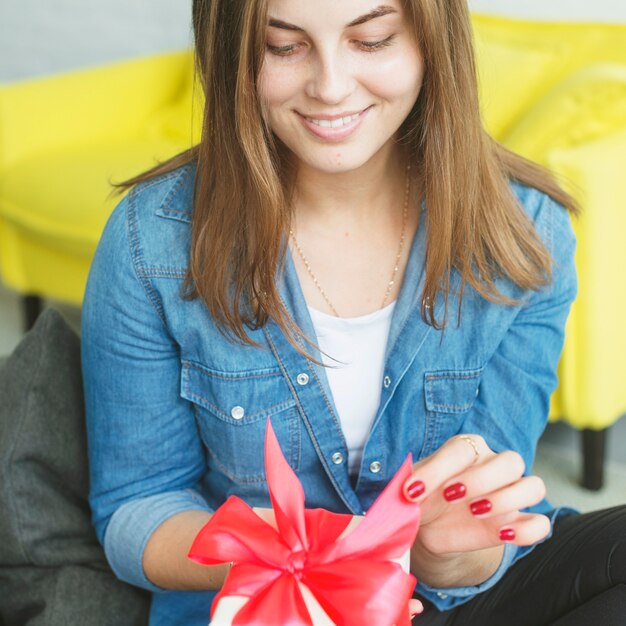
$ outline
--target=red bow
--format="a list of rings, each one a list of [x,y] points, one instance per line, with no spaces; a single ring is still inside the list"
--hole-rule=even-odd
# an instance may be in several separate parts
[[[227,596],[244,596],[250,598],[233,619],[233,626],[314,626],[298,584],[306,585],[331,620],[339,626],[374,624],[378,626],[410,626],[408,605],[417,580],[392,559],[402,558],[412,544],[418,531],[420,514],[419,505],[405,500],[401,487],[411,474],[411,455],[373,504],[360,524],[342,539],[338,538],[352,520],[352,515],[332,513],[322,509],[304,509],[304,491],[297,477],[284,458],[273,430],[268,419],[265,442],[265,467],[270,496],[278,530],[263,520],[241,499],[231,496],[214,514],[195,538],[188,557],[201,564],[214,565],[229,562],[235,563],[212,606],[212,617],[220,598]]]

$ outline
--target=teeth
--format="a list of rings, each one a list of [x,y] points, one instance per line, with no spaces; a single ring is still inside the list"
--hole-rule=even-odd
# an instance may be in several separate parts
[[[307,120],[318,126],[325,128],[340,128],[352,122],[358,118],[360,114],[357,113],[351,116],[347,116],[343,118],[339,118],[335,120],[318,120],[310,118],[307,118]]]

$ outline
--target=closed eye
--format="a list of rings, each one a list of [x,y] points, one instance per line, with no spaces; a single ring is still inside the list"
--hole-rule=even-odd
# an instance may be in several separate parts
[[[377,41],[361,41],[357,42],[362,50],[369,52],[374,52],[386,47],[392,45],[395,37],[395,35],[391,35],[391,36],[383,40]]]
[[[360,50],[367,52],[375,52],[388,46],[392,45],[395,35],[392,35],[385,39],[377,41],[370,41],[354,40],[354,42]],[[277,56],[289,56],[295,53],[302,44],[289,44],[282,46],[274,46],[269,44],[265,44],[269,52]]]
[[[273,54],[279,56],[288,56],[294,53],[298,46],[298,44],[291,44],[283,46],[273,46],[269,44],[266,44],[267,49]]]

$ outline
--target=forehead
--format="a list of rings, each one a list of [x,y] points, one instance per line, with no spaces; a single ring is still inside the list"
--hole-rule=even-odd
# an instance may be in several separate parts
[[[396,19],[403,16],[402,4],[400,0],[268,0],[268,17],[295,25],[305,30],[313,28],[347,28],[358,22],[366,23],[370,22],[374,24],[385,19]]]

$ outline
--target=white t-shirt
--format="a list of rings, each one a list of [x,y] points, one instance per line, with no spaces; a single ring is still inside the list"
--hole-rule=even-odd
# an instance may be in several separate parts
[[[384,308],[366,315],[350,318],[336,317],[308,307],[316,333],[319,346],[323,353],[322,362],[327,366],[326,371],[335,404],[348,448],[349,473],[353,475],[358,473],[363,449],[379,406],[382,388],[385,352],[395,301]]]

